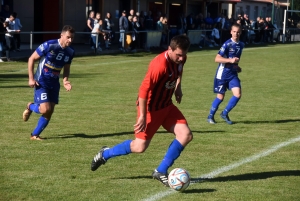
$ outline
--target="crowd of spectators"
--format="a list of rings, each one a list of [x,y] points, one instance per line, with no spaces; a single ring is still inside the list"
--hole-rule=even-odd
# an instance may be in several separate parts
[[[108,25],[100,25],[99,34],[104,38],[106,50],[108,49],[113,39],[110,35],[114,36],[115,32],[120,32],[119,45],[119,49],[124,52],[135,52],[137,47],[142,48],[147,48],[146,40],[147,36],[146,31],[151,30],[162,31],[161,46],[165,48],[167,47],[168,41],[172,36],[182,34],[188,34],[188,30],[201,30],[199,47],[202,48],[203,46],[210,47],[218,46],[231,37],[230,33],[231,25],[235,23],[242,25],[242,32],[240,40],[246,44],[253,43],[260,43],[273,42],[273,33],[274,27],[272,23],[271,17],[261,18],[263,17],[257,17],[256,21],[250,20],[247,14],[239,14],[235,19],[233,15],[230,19],[227,15],[220,13],[217,17],[212,17],[209,11],[205,17],[202,13],[197,14],[191,13],[187,16],[183,13],[179,14],[176,20],[176,28],[170,27],[167,16],[157,11],[154,15],[151,11],[145,12],[146,11],[136,12],[132,8],[127,15],[127,10],[123,10],[120,18],[119,19],[119,26],[114,26],[112,21],[110,20],[111,16],[108,12],[105,21],[109,21]],[[93,30],[93,15],[94,11],[91,11],[87,21],[87,25],[92,32]],[[92,43],[91,47],[96,47]]]
[[[89,41],[91,48],[98,52],[102,51],[100,41],[104,41],[105,49],[110,49],[111,42],[115,39],[115,32],[119,32],[120,36],[118,42],[120,51],[127,52],[136,52],[137,47],[146,49],[147,47],[146,41],[147,37],[146,31],[151,30],[157,30],[162,32],[161,42],[161,46],[166,47],[168,42],[167,40],[169,32],[168,23],[168,18],[160,12],[157,12],[155,16],[153,16],[151,11],[145,12],[143,11],[139,12],[135,12],[132,8],[127,15],[127,10],[123,10],[120,17],[118,21],[118,26],[114,26],[114,24],[111,18],[111,14],[107,13],[104,21],[95,28],[95,24],[98,24],[94,11],[89,11],[87,22],[87,26],[86,30],[91,33],[91,37]],[[98,45],[95,44],[96,38],[96,34],[98,37]]]

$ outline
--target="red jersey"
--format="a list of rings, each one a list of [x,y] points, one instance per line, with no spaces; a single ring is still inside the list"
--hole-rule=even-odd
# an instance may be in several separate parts
[[[172,99],[171,99],[175,89],[178,77],[182,75],[183,70],[183,66],[186,60],[186,58],[181,64],[177,64],[170,60],[167,51],[165,51],[157,56],[150,62],[148,70],[144,79],[140,87],[138,96],[143,99],[147,99],[147,111],[156,111],[164,108],[172,104]],[[137,103],[138,106],[138,100]]]

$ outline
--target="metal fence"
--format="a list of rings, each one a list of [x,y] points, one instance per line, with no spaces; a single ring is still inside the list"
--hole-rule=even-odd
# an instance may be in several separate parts
[[[137,31],[138,48],[148,49],[152,47],[158,47],[162,45],[161,40],[162,36],[162,32],[158,31],[152,31],[147,30],[147,31]],[[280,33],[278,37],[279,41],[276,42],[300,42],[300,28],[290,28],[286,29],[286,34],[283,34],[283,29],[278,29]],[[188,30],[187,33],[188,37],[190,38],[191,44],[198,45],[201,41],[203,39],[203,35],[207,35],[207,32],[211,32],[213,30]],[[30,50],[33,50],[33,46],[34,42],[33,36],[36,34],[59,34],[62,32],[52,32],[46,31],[48,32],[20,32],[20,34],[27,35],[29,36],[29,42]],[[90,32],[76,32],[76,39],[79,35],[80,39],[78,41],[83,44],[85,43],[83,38],[89,39],[91,34]],[[253,43],[253,39],[255,31],[259,31],[254,29],[247,31],[248,37],[248,43]],[[168,45],[170,40],[177,33],[173,30],[169,30],[166,41],[168,41],[163,45]],[[224,35],[225,31],[220,31],[220,43],[219,45],[225,42]],[[119,43],[120,32],[115,32],[115,39],[113,43]],[[126,43],[126,37],[123,37],[122,46],[124,47]],[[104,39],[97,36],[97,41]],[[133,32],[125,32],[125,34],[130,34]],[[229,36],[226,40],[230,38],[230,34]],[[98,42],[96,42],[97,47]]]

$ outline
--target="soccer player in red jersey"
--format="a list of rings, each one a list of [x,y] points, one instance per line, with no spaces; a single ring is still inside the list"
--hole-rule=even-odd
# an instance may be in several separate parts
[[[160,165],[156,168],[152,174],[153,178],[157,179],[163,184],[168,187],[168,169],[180,155],[184,148],[193,138],[193,136],[185,118],[178,108],[172,103],[172,96],[174,95],[177,103],[181,103],[182,96],[181,83],[183,68],[186,61],[188,51],[190,44],[189,38],[184,35],[179,35],[174,37],[173,37],[167,50],[157,56],[151,61],[145,77],[140,87],[137,102],[137,110],[138,112],[136,124],[134,126],[135,136],[135,140],[127,140],[110,148],[105,146],[101,148],[99,152],[92,161],[91,170],[94,171],[109,159],[117,156],[130,154],[131,153],[142,153],[146,150],[150,143],[152,138],[161,125],[168,131],[174,134],[175,138],[171,143]]]

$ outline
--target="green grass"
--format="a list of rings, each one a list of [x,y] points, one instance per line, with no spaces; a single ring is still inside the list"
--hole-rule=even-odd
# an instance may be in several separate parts
[[[144,154],[134,154],[109,160],[105,165],[95,172],[90,171],[90,161],[103,145],[111,146],[133,137],[133,127],[136,117],[135,101],[140,84],[146,72],[149,63],[157,54],[139,53],[135,55],[111,55],[92,57],[79,57],[74,59],[71,69],[71,80],[73,87],[72,92],[66,92],[62,87],[60,95],[60,103],[56,108],[50,123],[41,135],[48,139],[42,142],[29,140],[29,136],[36,124],[39,115],[33,114],[27,123],[22,121],[22,113],[27,103],[33,99],[33,91],[27,85],[27,66],[25,62],[2,63],[0,67],[0,95],[1,99],[0,132],[0,200],[41,200],[45,201],[62,200],[78,201],[105,200],[135,201],[146,199],[170,201],[175,200],[203,200],[207,201],[222,200],[300,200],[299,188],[300,184],[300,141],[284,147],[269,155],[223,172],[209,180],[191,185],[184,193],[171,193],[157,199],[153,198],[169,191],[158,182],[151,179],[152,170],[158,166],[174,136],[161,129],[156,134],[151,145]],[[300,116],[299,91],[300,59],[299,55],[300,43],[294,44],[278,44],[266,47],[245,47],[240,64],[243,70],[239,77],[242,81],[243,97],[235,109],[230,113],[230,117],[236,124],[229,126],[220,119],[219,114],[231,96],[229,91],[216,116],[217,125],[210,125],[205,122],[211,103],[215,97],[212,91],[213,78],[217,65],[214,61],[217,49],[199,51],[195,48],[191,49],[184,70],[182,87],[184,95],[182,103],[178,106],[186,117],[193,132],[194,139],[187,147],[173,166],[186,168],[194,179],[220,168],[234,163],[267,150],[274,146],[300,136]]]

